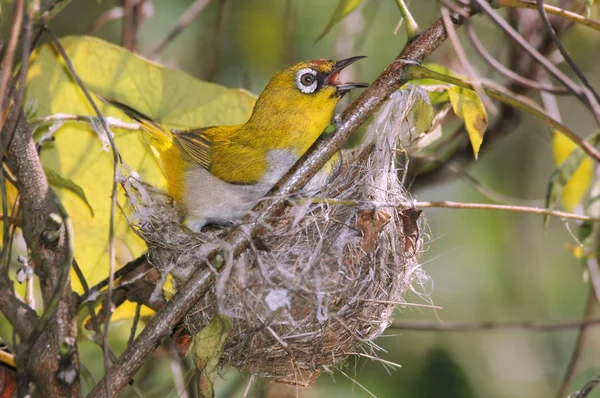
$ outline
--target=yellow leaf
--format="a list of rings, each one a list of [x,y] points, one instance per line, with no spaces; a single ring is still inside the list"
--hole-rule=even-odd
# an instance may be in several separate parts
[[[457,86],[453,86],[448,89],[449,98],[454,111],[457,116],[464,120],[466,129],[468,133],[476,160],[479,151],[488,122],[485,108],[476,92],[472,90]]]
[[[581,162],[566,184],[564,186],[561,193],[561,200],[563,208],[567,211],[572,212],[576,206],[582,202],[590,187],[593,177],[593,164],[592,159],[586,156]],[[557,167],[561,165],[577,147],[570,139],[558,131],[554,130],[552,137],[552,145],[555,162]]]
[[[111,98],[130,106],[168,126],[182,128],[203,127],[214,125],[243,123],[249,117],[256,97],[244,91],[199,81],[182,72],[168,69],[133,54],[120,47],[92,37],[69,37],[61,40],[74,67],[89,91]],[[89,203],[85,203],[73,192],[63,188],[56,189],[72,220],[75,233],[75,256],[90,287],[108,276],[108,243],[113,167],[110,154],[103,146],[96,132],[87,125],[79,122],[66,122],[56,131],[54,143],[44,145],[41,155],[44,167],[82,188]],[[74,83],[64,62],[52,45],[45,45],[34,53],[27,79],[26,101],[34,100],[38,103],[35,118],[57,114],[95,115],[79,87]],[[141,132],[115,130],[115,141],[124,162],[147,182],[163,188],[164,181],[156,162],[143,144]],[[139,256],[146,248],[144,242],[132,232],[124,215],[117,208],[115,228],[117,267]],[[125,119],[123,114],[96,99],[102,115]],[[83,292],[77,278],[72,277],[72,285],[76,291]],[[119,189],[118,202],[126,208],[124,193]],[[93,216],[88,208],[95,210]]]
[[[193,337],[192,354],[197,367],[200,372],[199,376],[200,380],[199,385],[201,397],[214,397],[214,383],[218,376],[220,359],[224,351],[226,341],[233,327],[232,321],[227,316],[220,314],[216,314],[212,321]]]

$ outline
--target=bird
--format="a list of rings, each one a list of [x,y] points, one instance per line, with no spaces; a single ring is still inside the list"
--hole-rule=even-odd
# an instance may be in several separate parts
[[[174,200],[186,226],[198,233],[207,224],[226,225],[243,217],[297,161],[322,134],[332,121],[336,106],[341,98],[352,89],[369,86],[363,82],[342,83],[339,77],[341,70],[365,56],[356,56],[338,61],[323,59],[299,62],[273,75],[258,98],[247,122],[240,125],[215,126],[184,130],[168,129],[129,106],[112,99],[99,96],[104,101],[116,107],[140,125],[150,138],[147,142],[160,167],[165,180],[167,192]],[[306,185],[302,191],[316,191],[325,186],[341,167],[341,155],[339,151]]]

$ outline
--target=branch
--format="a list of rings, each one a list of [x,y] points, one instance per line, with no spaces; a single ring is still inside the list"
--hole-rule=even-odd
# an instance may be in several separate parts
[[[574,22],[582,24],[596,30],[600,31],[600,22],[586,18],[581,15],[555,6],[544,4],[543,7],[546,13],[567,19]],[[537,5],[535,1],[519,0],[494,0],[491,5],[495,8],[519,8],[536,9]]]
[[[0,70],[3,72],[0,78],[0,116],[5,114],[4,104],[8,96],[9,81],[10,82],[14,56],[19,36],[21,32],[21,25],[23,20],[24,8],[24,0],[17,0],[15,4],[15,8],[13,16],[14,21],[12,25],[11,31],[7,47],[3,55],[3,58]],[[3,118],[1,129],[3,129],[3,125],[6,119]]]
[[[587,383],[586,384],[580,391],[577,395],[576,398],[583,398],[587,397],[598,384],[600,384],[600,375],[595,378]]]
[[[68,271],[72,254],[72,245],[67,233],[68,225],[63,217],[56,218],[63,212],[47,182],[35,145],[21,113],[18,120],[14,136],[8,148],[7,161],[16,178],[21,200],[23,219],[23,236],[31,253],[39,280],[46,312],[45,321],[30,328],[28,334],[20,337],[27,342],[18,347],[16,356],[20,394],[26,394],[29,384],[28,378],[32,376],[40,394],[44,396],[76,396],[80,395],[79,376],[75,377],[70,384],[57,382],[56,376],[59,366],[58,361],[60,357],[59,348],[64,342],[77,337],[77,297],[71,290]],[[75,346],[71,358],[74,364],[78,363],[77,350]],[[13,108],[10,112],[21,112]],[[42,331],[44,324],[48,326]]]
[[[576,369],[576,367],[582,352],[585,339],[589,333],[589,326],[583,323],[580,327],[575,346],[568,365],[562,380],[560,388],[556,398],[562,398],[566,396],[568,387],[572,379]],[[590,319],[595,307],[596,303],[593,287],[591,286],[588,294],[588,298],[584,312],[583,319],[588,320]]]
[[[432,26],[407,44],[396,60],[392,62],[374,83],[358,97],[342,115],[337,131],[331,139],[318,141],[273,188],[266,196],[280,199],[261,200],[243,220],[243,224],[232,229],[224,239],[230,246],[235,257],[249,246],[249,239],[263,231],[265,224],[274,219],[285,207],[285,199],[302,188],[308,181],[329,159],[362,123],[366,121],[392,93],[398,89],[403,81],[404,67],[408,63],[421,61],[441,45],[447,37],[442,20],[437,20]],[[117,395],[141,366],[146,358],[156,347],[160,338],[169,334],[174,325],[179,321],[197,300],[201,298],[214,282],[215,276],[207,267],[198,267],[179,292],[158,312],[141,333],[121,356],[106,376],[111,380],[110,395]],[[102,380],[98,383],[89,395],[90,398],[107,397]],[[211,250],[206,258],[212,259],[217,254],[217,250]],[[462,20],[452,21],[457,26],[462,25]]]
[[[433,166],[430,161],[424,164],[419,159],[411,158],[411,164],[415,165],[418,175],[411,186],[411,190],[417,190],[442,181],[447,181],[449,174],[444,166],[450,164],[457,169],[465,169],[473,163],[474,159],[471,145],[466,134],[460,133],[448,147],[456,148],[449,154],[442,154],[445,160],[436,162]],[[543,23],[540,18],[533,20],[522,18],[522,10],[512,9],[509,13],[509,19],[511,24],[522,33],[526,40],[533,44],[536,50],[543,54],[547,55],[553,50],[552,41],[548,34],[543,27]],[[500,112],[494,124],[488,128],[480,153],[484,153],[499,139],[515,131],[521,115],[508,105],[500,105]],[[542,68],[536,60],[528,56],[527,52],[516,46],[512,46],[509,70],[513,70],[519,75],[530,79],[535,78]],[[528,85],[524,85],[518,80],[512,79],[504,85],[511,92],[518,94],[525,94],[529,89]],[[570,24],[568,20],[557,19],[554,24],[555,29],[560,33],[564,32]],[[565,0],[561,2],[563,8],[568,8],[570,4],[574,4],[575,0]]]
[[[537,0],[537,8],[544,24],[554,43],[559,50],[564,59],[583,84],[588,91],[585,95],[589,96],[593,96],[596,103],[600,102],[600,97],[588,80],[587,78],[568,53],[561,42],[552,25],[545,10],[544,4],[543,0]],[[588,99],[591,103],[592,99]]]
[[[176,24],[148,55],[149,59],[156,59],[169,43],[177,37],[193,20],[210,2],[212,0],[196,0],[185,10],[176,23]]]
[[[471,331],[494,330],[521,329],[544,332],[558,331],[566,329],[579,328],[583,326],[600,325],[600,319],[539,323],[529,321],[515,322],[497,322],[493,321],[475,322],[447,322],[449,323],[431,322],[403,321],[394,321],[390,327],[391,329],[395,329],[419,331],[430,331],[434,332],[447,331]]]
[[[494,10],[485,0],[473,0],[480,7],[482,12],[485,14],[517,44],[531,56],[544,68],[579,99],[592,113],[600,125],[600,105],[594,96],[587,95],[585,90],[572,81],[569,77],[547,59],[520,35],[500,16]]]
[[[529,213],[546,215],[558,217],[565,219],[570,219],[584,221],[600,222],[600,219],[577,214],[551,210],[542,208],[496,204],[474,203],[470,203],[446,201],[433,201],[429,202],[415,202],[414,206],[418,208],[444,208],[467,209],[473,209],[496,210],[514,212]]]

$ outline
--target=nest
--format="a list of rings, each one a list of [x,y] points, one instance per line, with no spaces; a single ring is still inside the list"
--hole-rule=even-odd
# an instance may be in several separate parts
[[[221,239],[223,229],[194,234],[181,227],[177,212],[166,197],[148,194],[141,184],[129,180],[128,196],[137,212],[132,224],[148,245],[151,262],[165,275],[170,271],[181,284],[196,266],[206,267],[206,254],[217,245],[226,253],[224,264],[215,284],[186,317],[185,325],[193,333],[197,333],[218,313],[229,316],[234,326],[225,347],[222,363],[253,374],[299,385],[308,385],[322,371],[340,365],[350,354],[376,350],[373,341],[389,326],[395,306],[404,302],[403,297],[415,279],[422,275],[417,259],[422,243],[419,233],[419,212],[411,208],[411,201],[401,187],[402,172],[396,165],[400,139],[405,141],[409,132],[410,91],[394,93],[369,128],[363,143],[359,148],[344,154],[345,163],[340,175],[317,196],[303,195],[289,200],[291,205],[266,233],[238,258],[232,259],[228,245]]]

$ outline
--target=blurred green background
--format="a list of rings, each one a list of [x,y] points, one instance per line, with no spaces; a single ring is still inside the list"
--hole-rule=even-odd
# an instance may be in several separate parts
[[[396,319],[430,321],[548,321],[581,319],[588,293],[583,268],[564,246],[576,243],[562,220],[553,219],[547,232],[543,230],[541,216],[472,210],[426,209],[428,249],[422,258],[423,268],[432,280],[416,289],[430,296],[432,303],[444,309],[408,307],[398,311]],[[556,394],[574,346],[576,329],[548,332],[508,330],[453,332],[389,330],[377,341],[382,359],[400,364],[403,368],[388,370],[381,362],[352,358],[342,372],[323,374],[312,388],[297,392],[289,387],[258,384],[233,371],[227,371],[218,383],[217,397],[242,396],[250,382],[249,396],[258,396],[268,389],[268,396],[339,397],[475,397],[550,397]],[[271,74],[296,61],[319,58],[342,58],[354,55],[369,56],[351,69],[352,79],[370,82],[395,58],[407,40],[403,30],[393,33],[401,14],[393,0],[365,0],[360,8],[339,24],[321,42],[314,43],[334,11],[338,0],[212,0],[205,10],[162,53],[158,61],[202,79],[208,79],[230,87],[243,87],[259,94]],[[548,129],[526,115],[518,129],[483,154],[470,170],[475,177],[497,191],[516,198],[542,201],[553,165]],[[138,53],[147,55],[192,2],[188,0],[154,0],[154,15],[143,22],[139,34]],[[84,34],[101,14],[118,5],[111,1],[74,1],[49,24],[59,36]],[[169,360],[165,350],[159,350],[135,378],[137,387],[145,397],[176,397]],[[599,88],[600,37],[597,32],[576,27],[565,38],[565,43],[592,83]],[[460,179],[452,179],[413,194],[419,200],[443,200],[486,202],[486,198]],[[572,393],[600,373],[600,328],[591,327],[571,389]],[[584,137],[598,129],[581,104],[572,99],[559,101],[564,122]],[[492,53],[504,58],[508,44],[498,30],[480,16],[473,20],[480,36]],[[90,341],[81,343],[81,359],[97,381],[103,372],[100,349]],[[437,1],[430,0],[411,3],[410,9],[421,27],[426,27],[439,16]],[[121,23],[113,20],[93,34],[118,44],[121,39]],[[124,322],[111,328],[113,347],[118,355],[124,347],[130,326]],[[429,61],[455,66],[453,48],[446,42]],[[482,64],[464,39],[468,55],[481,72],[489,76],[490,70]],[[3,16],[3,35],[10,25],[10,4]],[[424,299],[413,293],[407,301],[427,305]],[[10,341],[7,326],[0,319],[2,338]],[[137,396],[129,387],[122,396]],[[600,398],[600,389],[591,395]]]

